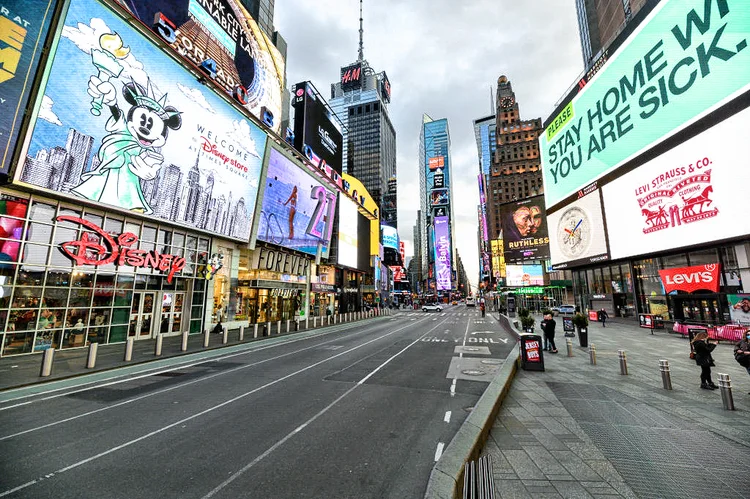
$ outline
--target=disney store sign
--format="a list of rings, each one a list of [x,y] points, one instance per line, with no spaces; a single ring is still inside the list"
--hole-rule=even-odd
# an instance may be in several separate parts
[[[78,265],[86,265],[99,266],[111,264],[141,268],[150,268],[167,273],[167,282],[171,283],[174,275],[185,267],[186,259],[175,255],[158,253],[155,249],[149,251],[136,249],[139,237],[130,232],[123,233],[115,237],[93,223],[83,219],[64,215],[60,215],[55,219],[59,222],[71,222],[82,226],[92,232],[83,232],[78,240],[60,243],[60,249]]]

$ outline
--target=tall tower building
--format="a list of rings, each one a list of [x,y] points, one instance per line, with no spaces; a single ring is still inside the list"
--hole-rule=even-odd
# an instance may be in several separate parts
[[[344,125],[343,150],[343,170],[361,181],[381,208],[381,221],[397,229],[396,179],[397,175],[396,158],[396,133],[387,109],[391,99],[391,85],[385,72],[376,72],[364,57],[363,43],[362,12],[360,4],[360,41],[358,57],[356,61],[341,68],[340,78],[338,82],[331,84],[331,97],[329,105]]]
[[[649,0],[576,0],[576,5],[584,66],[587,69],[609,45],[625,26]]]
[[[538,136],[543,131],[541,118],[521,121],[519,107],[510,82],[505,75],[498,78],[496,118],[496,136],[497,144],[489,178],[486,184],[487,198],[488,231],[490,240],[500,238],[500,219],[498,211],[499,204],[521,199],[543,193],[542,173],[538,145]]]

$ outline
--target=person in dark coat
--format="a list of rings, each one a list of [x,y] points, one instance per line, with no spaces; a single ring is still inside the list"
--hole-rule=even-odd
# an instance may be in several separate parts
[[[743,367],[747,370],[748,374],[750,374],[750,329],[745,330],[745,338],[736,344],[734,351],[735,360]]]
[[[606,319],[608,318],[608,314],[606,310],[603,307],[599,312],[599,318],[602,323],[602,327],[606,327]]]
[[[554,340],[556,323],[553,318],[552,314],[546,314],[543,321],[540,323],[544,336],[545,349],[553,353],[558,353]]]
[[[219,319],[219,321],[213,329],[212,332],[214,334],[223,334],[223,327],[221,322]]]
[[[704,331],[696,334],[692,342],[693,350],[695,354],[695,363],[701,367],[701,388],[713,390],[719,387],[713,383],[711,377],[711,367],[715,365],[711,353],[716,348],[716,341],[712,342],[708,337],[708,333]]]

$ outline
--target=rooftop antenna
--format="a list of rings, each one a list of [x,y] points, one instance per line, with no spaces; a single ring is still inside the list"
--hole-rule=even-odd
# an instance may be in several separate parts
[[[363,0],[360,0],[360,16],[359,20],[360,24],[359,33],[359,48],[358,61],[364,61],[363,48]]]

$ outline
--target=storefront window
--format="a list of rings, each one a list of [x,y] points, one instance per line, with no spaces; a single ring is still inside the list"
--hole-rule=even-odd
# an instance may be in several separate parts
[[[213,278],[214,289],[212,323],[233,321],[235,317],[235,311],[233,307],[230,311],[231,285],[231,273],[233,250],[230,248],[219,246],[216,251],[222,257],[223,265],[216,273]]]
[[[612,277],[610,269],[611,267],[607,266],[602,268],[603,284],[603,288],[604,294],[612,294],[613,290],[612,289]]]
[[[692,266],[710,264],[714,264],[718,263],[718,255],[716,249],[706,249],[708,250],[703,250],[689,253],[688,255],[690,264]]]

